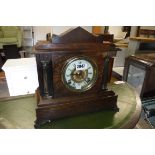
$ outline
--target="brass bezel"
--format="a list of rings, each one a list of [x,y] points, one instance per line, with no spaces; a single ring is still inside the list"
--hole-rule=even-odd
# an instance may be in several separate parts
[[[94,86],[96,81],[98,77],[98,69],[97,65],[95,61],[85,56],[75,56],[77,57],[73,57],[67,60],[62,68],[62,72],[61,77],[62,81],[66,88],[73,92],[84,92],[90,89]],[[85,60],[89,62],[92,66],[94,70],[93,80],[92,80],[90,84],[89,83],[85,89],[74,89],[74,88],[69,86],[66,81],[65,78],[65,73],[66,69],[70,64],[71,63],[76,60],[80,60],[79,59]]]

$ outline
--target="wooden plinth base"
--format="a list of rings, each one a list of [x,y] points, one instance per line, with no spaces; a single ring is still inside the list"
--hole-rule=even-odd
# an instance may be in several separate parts
[[[41,124],[46,122],[50,120],[53,120],[61,118],[66,117],[72,116],[84,113],[102,111],[100,110],[107,109],[113,109],[117,110],[117,95],[112,91],[104,91],[101,93],[90,95],[85,95],[87,96],[81,95],[77,97],[67,97],[56,99],[43,99],[39,94],[38,92],[37,97],[37,102],[38,106],[36,110],[36,117],[37,117],[35,126],[36,128]]]

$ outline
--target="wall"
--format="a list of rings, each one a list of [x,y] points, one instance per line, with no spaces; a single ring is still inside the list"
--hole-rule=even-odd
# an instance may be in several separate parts
[[[136,26],[132,26],[131,29],[130,33],[130,37],[136,37],[137,33],[137,31],[138,27]]]
[[[109,26],[109,30],[108,30],[110,34],[114,34],[114,38],[118,36],[121,31],[122,33],[122,26]]]
[[[52,29],[52,27],[50,26],[35,26],[33,27],[34,37],[34,43],[35,43],[40,40],[46,40],[46,35],[47,33],[51,33]]]

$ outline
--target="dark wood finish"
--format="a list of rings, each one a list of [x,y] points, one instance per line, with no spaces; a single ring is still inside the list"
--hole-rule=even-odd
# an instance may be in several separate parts
[[[139,35],[140,26],[137,26],[137,30],[136,37],[140,36]]]
[[[40,107],[36,109],[36,113],[37,117],[36,124],[40,124],[45,122],[49,120],[49,117],[51,121],[57,119],[65,117],[73,116],[75,115],[82,114],[90,112],[95,112],[100,111],[104,109],[112,109],[118,111],[118,109],[116,105],[117,99],[117,95],[112,91],[102,91],[102,92],[89,95],[85,95],[85,94],[78,96],[75,97],[71,99],[70,97],[61,98],[55,99],[44,99],[40,96],[37,97],[41,97],[36,99],[40,102],[38,102],[38,107]]]
[[[74,52],[68,52],[70,53],[64,51],[64,52],[57,54],[53,54],[53,79],[55,79],[53,84],[54,86],[54,94],[53,98],[61,97],[66,96],[82,95],[79,93],[72,92],[67,89],[64,89],[64,85],[61,79],[61,75],[60,72],[65,64],[67,60],[75,56]],[[84,56],[91,58],[94,62],[95,61],[98,67],[99,76],[97,81],[96,82],[95,86],[91,89],[85,92],[82,93],[84,94],[92,94],[92,93],[100,91],[102,84],[103,66],[103,55],[98,53],[97,55],[94,53],[85,52]],[[82,55],[79,51],[77,54],[76,52],[76,56],[80,56]]]
[[[144,53],[144,51],[145,53],[147,49],[148,52],[152,51],[150,52],[155,52],[155,41],[153,40],[151,41],[142,41],[140,42],[139,51]],[[154,39],[155,37],[155,30],[144,29],[140,29],[140,28],[139,26],[138,33],[139,38],[140,37]]]
[[[154,80],[155,74],[155,54],[153,53],[149,53],[151,54],[137,54],[133,56],[129,56],[127,59],[126,57],[124,71],[123,76],[123,80],[126,81],[127,81],[128,74],[130,65],[132,65],[138,68],[140,68],[146,71],[144,81],[142,87],[141,93],[140,95],[143,99],[143,97],[154,96],[155,94],[155,84]]]
[[[75,28],[77,29],[71,29],[67,31],[66,31],[60,35],[58,36],[53,37],[52,39],[52,43],[64,43],[62,44],[69,43],[85,43],[83,42],[89,43],[87,42],[91,43],[89,42],[96,43],[101,43],[103,42],[102,38],[98,37],[94,37],[92,34],[80,27]],[[81,38],[82,35],[82,40]]]
[[[84,52],[86,52],[83,50],[88,50],[94,52],[94,50],[97,51],[109,51],[110,49],[116,51],[117,51],[117,49],[114,44],[109,42],[97,43],[70,43],[62,44],[64,43],[55,44],[48,41],[40,41],[42,42],[38,42],[35,47],[36,51],[40,53],[49,52],[65,51],[73,51],[77,52],[78,49],[78,51],[80,50]]]
[[[97,34],[97,35],[100,39],[101,40],[105,42],[105,41],[112,42],[114,41],[114,35],[112,34]]]
[[[72,51],[54,51],[52,53],[48,52],[43,54],[38,52],[38,54],[36,54],[37,65],[38,69],[39,81],[40,92],[43,97],[44,91],[45,87],[44,87],[43,68],[42,63],[40,62],[45,62],[46,60],[51,67],[51,70],[53,67],[52,73],[47,72],[49,73],[46,74],[53,74],[53,76],[48,76],[48,78],[51,77],[51,79],[47,80],[48,89],[50,90],[49,96],[52,96],[53,98],[61,96],[61,95],[66,96],[75,94],[75,93],[68,91],[70,90],[64,89],[64,86],[61,80],[61,72],[63,67],[68,59],[69,59],[76,56],[85,56],[90,58],[95,61],[98,67],[99,76],[95,86],[91,89],[86,92],[82,92],[85,93],[92,93],[98,91],[99,91],[102,86],[103,67],[104,63],[104,59],[105,57],[109,57],[107,54],[107,52],[102,53],[98,51],[88,50],[87,51],[83,50],[81,51]],[[111,78],[111,74],[112,60],[109,58],[108,73],[104,75],[104,79],[107,75],[108,82]],[[79,93],[77,94],[76,92],[76,95],[80,95]],[[53,85],[52,83],[51,81],[53,81]],[[54,80],[52,80],[53,77]],[[53,89],[53,92],[50,91],[52,91]]]
[[[144,29],[140,29],[140,27],[138,31],[138,36],[142,35],[146,35],[146,37],[150,37],[150,35],[151,35],[155,36],[155,30]]]
[[[53,94],[53,78],[52,74],[53,76],[52,67],[52,55],[51,53],[48,53],[44,54],[36,54],[37,65],[38,71],[38,76],[39,84],[40,92],[41,96],[52,96]],[[46,67],[44,71],[44,65],[46,62]],[[46,76],[46,80],[45,78]]]
[[[38,106],[36,110],[37,117],[36,124],[37,125],[45,121],[51,120],[63,117],[80,114],[81,113],[97,111],[105,108],[118,109],[116,104],[117,100],[117,96],[114,92],[107,90],[107,83],[110,78],[111,74],[112,66],[112,58],[115,53],[116,49],[114,44],[109,42],[104,42],[99,36],[95,36],[83,29],[79,27],[62,35],[53,37],[51,42],[48,41],[40,42],[35,46],[35,50],[37,64],[39,84],[38,102]],[[81,56],[88,57],[96,63],[98,70],[98,77],[94,86],[90,89],[84,92],[73,92],[66,88],[62,81],[62,71],[63,67],[69,59],[75,57]]]

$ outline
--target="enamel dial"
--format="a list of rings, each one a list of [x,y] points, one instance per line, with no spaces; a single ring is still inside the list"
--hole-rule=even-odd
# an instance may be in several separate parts
[[[71,90],[71,91],[82,92],[88,90],[95,84],[97,77],[97,67],[95,63],[91,59],[84,57],[75,57],[77,58],[73,58],[69,59],[63,68],[62,77],[63,82],[67,88]]]

